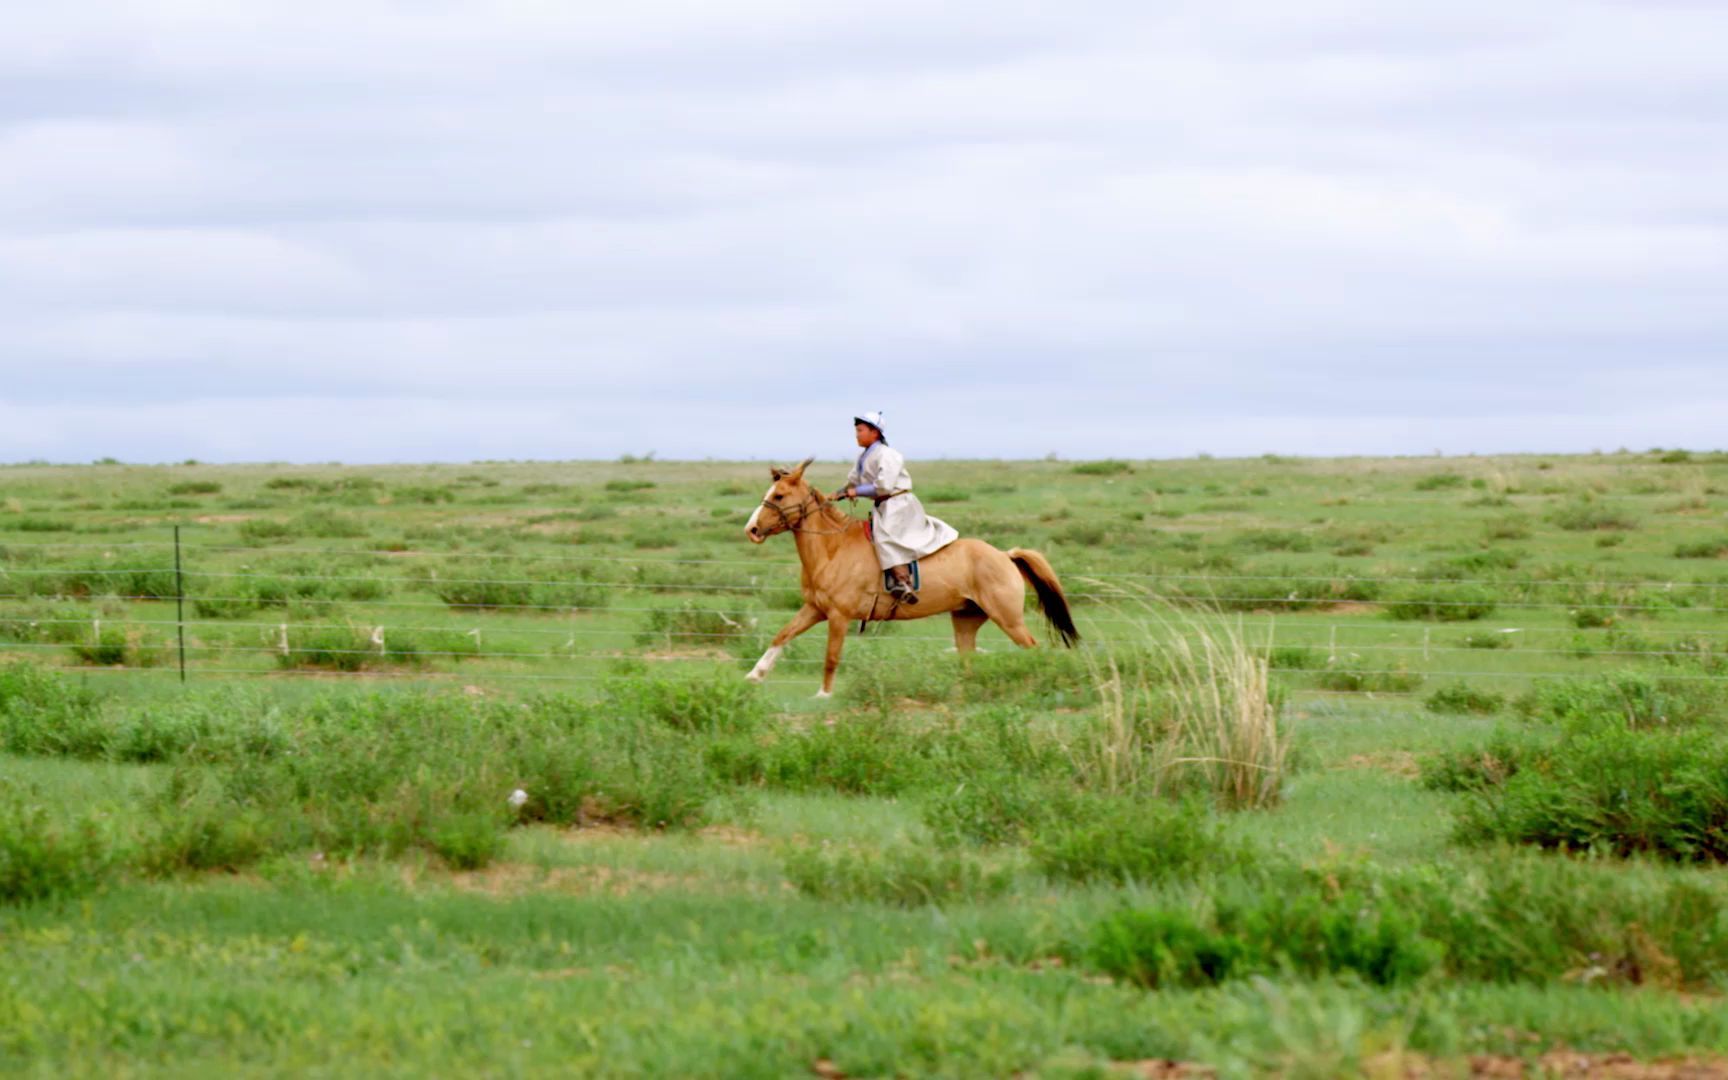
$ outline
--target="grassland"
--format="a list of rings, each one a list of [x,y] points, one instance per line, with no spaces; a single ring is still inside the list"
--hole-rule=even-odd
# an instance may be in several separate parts
[[[1158,1058],[1203,1063],[1229,1074],[1343,1075],[1468,1068],[1471,1054],[1535,1062],[1558,1049],[1659,1059],[1728,1055],[1728,884],[1718,863],[1728,853],[1727,456],[1672,451],[1563,457],[1127,462],[925,462],[916,469],[925,503],[968,535],[1046,551],[1066,582],[1087,646],[1078,653],[1018,654],[992,627],[970,666],[951,655],[945,619],[874,628],[849,643],[834,702],[814,702],[821,638],[795,643],[765,687],[740,678],[798,601],[791,543],[745,544],[741,528],[767,481],[763,465],[654,462],[373,467],[15,466],[0,470],[0,1070],[29,1074],[288,1072],[687,1075],[1101,1075]],[[1284,747],[1266,807],[1247,810],[1167,720],[1194,692],[1170,668],[1172,637],[1195,627],[1237,638],[1268,668]],[[189,681],[179,679],[181,598]]]

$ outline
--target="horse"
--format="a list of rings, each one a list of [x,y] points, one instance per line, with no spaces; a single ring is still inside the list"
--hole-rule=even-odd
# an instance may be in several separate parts
[[[957,652],[965,656],[975,651],[977,634],[987,621],[996,623],[1013,642],[1027,649],[1038,643],[1024,623],[1025,585],[1031,584],[1039,606],[1065,646],[1073,647],[1080,639],[1059,580],[1047,559],[1037,551],[1017,548],[1004,552],[981,540],[962,538],[919,560],[921,582],[916,605],[899,604],[883,587],[881,570],[864,522],[851,516],[805,481],[804,474],[813,457],[790,469],[771,467],[772,484],[746,524],[746,538],[758,545],[779,532],[792,531],[801,563],[802,607],[778,633],[746,678],[759,683],[770,673],[787,643],[825,619],[828,624],[828,640],[820,698],[830,697],[850,620],[906,620],[951,613]]]

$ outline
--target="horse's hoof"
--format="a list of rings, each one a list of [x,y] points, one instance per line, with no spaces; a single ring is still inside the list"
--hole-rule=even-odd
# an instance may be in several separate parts
[[[827,690],[818,690],[814,696],[816,699],[826,699],[832,697],[832,692]]]
[[[744,678],[748,681],[760,684],[763,680],[765,676],[755,671],[746,674]]]

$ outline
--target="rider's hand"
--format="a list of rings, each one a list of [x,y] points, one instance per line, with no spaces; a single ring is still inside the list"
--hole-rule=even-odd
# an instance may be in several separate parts
[[[850,485],[837,490],[833,495],[832,498],[837,501],[841,499],[850,499],[855,497],[855,491]]]

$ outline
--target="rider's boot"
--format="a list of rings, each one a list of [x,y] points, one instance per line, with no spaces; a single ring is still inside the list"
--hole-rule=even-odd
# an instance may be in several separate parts
[[[901,604],[916,605],[919,599],[913,590],[909,565],[903,564],[890,569],[890,582],[888,588],[890,595]]]

